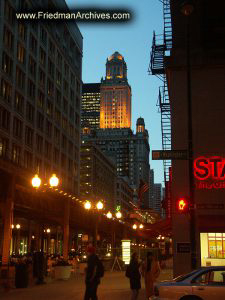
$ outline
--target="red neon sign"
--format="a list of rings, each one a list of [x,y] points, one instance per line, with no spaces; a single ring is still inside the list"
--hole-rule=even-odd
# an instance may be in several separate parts
[[[211,178],[215,180],[225,180],[225,158],[224,158],[217,156],[207,158],[205,157],[200,157],[194,160],[194,174],[195,178],[202,181],[203,180],[207,180],[205,179]]]

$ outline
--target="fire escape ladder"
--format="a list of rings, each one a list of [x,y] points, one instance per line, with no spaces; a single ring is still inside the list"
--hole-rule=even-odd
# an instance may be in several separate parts
[[[155,75],[163,81],[163,85],[159,89],[159,95],[157,105],[161,113],[161,119],[162,141],[162,146],[163,150],[171,150],[171,116],[170,103],[167,83],[165,71],[165,56],[170,55],[170,51],[172,47],[172,28],[171,21],[170,4],[170,0],[162,0],[163,6],[164,28],[163,35],[157,35],[153,31],[153,37],[149,68],[148,70],[150,75]],[[164,168],[164,178],[165,182],[169,180],[169,169],[171,166],[171,160],[163,160]]]

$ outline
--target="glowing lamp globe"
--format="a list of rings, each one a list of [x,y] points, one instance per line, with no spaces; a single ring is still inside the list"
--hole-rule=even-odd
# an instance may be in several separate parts
[[[119,220],[122,216],[122,215],[120,211],[119,210],[116,214],[116,216]]]
[[[21,228],[20,224],[17,224],[16,227],[16,229],[20,229]]]
[[[41,184],[41,180],[38,176],[37,173],[32,179],[32,186],[35,188],[39,188]]]
[[[103,209],[103,204],[100,200],[97,204],[97,209],[99,210]]]
[[[135,223],[133,226],[134,231],[135,230],[137,229],[137,225]]]
[[[143,227],[143,224],[140,224],[139,227],[141,229],[143,229],[144,225]]]
[[[52,232],[51,231],[49,227],[46,231],[48,233]]]
[[[53,174],[49,181],[50,186],[53,187],[54,187],[58,186],[59,182],[59,180],[56,175],[57,174]]]
[[[112,213],[109,211],[106,216],[107,216],[107,218],[111,219],[112,217]]]
[[[91,208],[91,203],[88,201],[86,201],[84,205],[84,208],[88,210]]]

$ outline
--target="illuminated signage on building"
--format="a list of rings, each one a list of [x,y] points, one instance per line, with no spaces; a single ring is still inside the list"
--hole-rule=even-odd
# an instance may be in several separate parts
[[[218,189],[225,188],[225,158],[224,158],[218,156],[215,156],[211,157],[199,157],[194,160],[194,175],[197,180],[196,185],[197,189]]]
[[[122,240],[122,260],[123,260],[125,264],[129,264],[130,262],[130,245],[131,241],[129,240]]]

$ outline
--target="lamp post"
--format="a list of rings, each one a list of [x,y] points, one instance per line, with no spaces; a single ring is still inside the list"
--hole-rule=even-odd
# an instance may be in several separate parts
[[[186,16],[186,61],[186,71],[187,93],[187,103],[188,135],[188,149],[189,157],[188,161],[189,177],[189,184],[190,218],[190,230],[191,252],[191,268],[196,270],[197,264],[196,241],[196,228],[195,205],[194,185],[193,164],[193,140],[192,105],[191,82],[191,68],[190,45],[190,17],[193,12],[194,8],[194,0],[185,0],[181,5],[181,11],[184,16]]]

